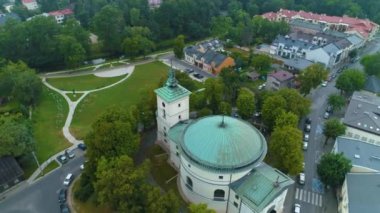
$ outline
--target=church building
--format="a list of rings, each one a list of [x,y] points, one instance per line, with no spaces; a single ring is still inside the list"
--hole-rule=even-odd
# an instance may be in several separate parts
[[[283,212],[283,206],[288,189],[294,182],[291,178],[274,168],[264,163],[263,160],[267,152],[267,143],[260,131],[246,121],[234,117],[218,115],[207,116],[193,120],[189,119],[189,101],[190,91],[178,84],[173,70],[170,69],[168,78],[164,86],[155,90],[157,97],[157,142],[169,155],[169,162],[178,172],[178,182],[179,190],[185,200],[194,203],[206,203],[208,207],[218,212],[239,213],[276,213]]]

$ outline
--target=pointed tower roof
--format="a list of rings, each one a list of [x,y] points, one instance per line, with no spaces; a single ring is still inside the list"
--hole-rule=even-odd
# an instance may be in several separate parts
[[[155,90],[155,93],[167,102],[169,103],[190,95],[191,93],[190,91],[178,84],[178,82],[176,78],[175,77],[175,71],[170,67],[167,81],[166,82],[163,87],[159,88]]]

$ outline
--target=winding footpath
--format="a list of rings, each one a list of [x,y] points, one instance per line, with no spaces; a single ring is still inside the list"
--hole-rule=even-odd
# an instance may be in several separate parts
[[[121,83],[127,79],[131,76],[135,68],[134,64],[129,66],[125,67],[120,75],[127,74],[124,78],[110,85],[100,88],[91,90],[79,91],[75,91],[82,96],[77,100],[73,101],[66,95],[72,93],[72,91],[66,91],[55,88],[46,81],[46,77],[42,77],[42,81],[44,85],[58,93],[62,95],[68,104],[69,110],[65,123],[62,129],[64,137],[73,145],[68,149],[73,149],[77,147],[78,144],[83,142],[82,140],[78,140],[71,134],[70,130],[70,126],[77,106],[88,94],[111,88]],[[60,155],[64,153],[64,150],[52,156],[46,161],[41,164],[39,169],[38,169],[31,175],[27,181],[30,184],[34,182],[43,169],[53,161]],[[112,75],[116,74],[113,68],[107,71],[103,71],[102,74],[106,76],[108,72],[112,72]],[[97,70],[95,68],[93,71]],[[119,67],[115,69],[120,69]]]

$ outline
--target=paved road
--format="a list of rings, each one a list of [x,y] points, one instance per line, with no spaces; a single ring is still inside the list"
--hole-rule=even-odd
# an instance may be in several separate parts
[[[80,171],[79,167],[83,162],[84,160],[82,151],[78,150],[77,149],[75,158],[71,160],[60,168],[47,175],[40,180],[29,186],[13,193],[8,197],[0,203],[0,212],[7,213],[59,213],[60,211],[58,200],[58,193],[59,189],[63,187],[63,181],[68,173],[73,173],[75,177],[79,175]]]

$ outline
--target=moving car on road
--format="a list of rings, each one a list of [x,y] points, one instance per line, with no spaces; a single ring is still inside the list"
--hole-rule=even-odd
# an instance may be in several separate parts
[[[300,212],[301,206],[301,205],[296,203],[294,206],[294,213],[300,213],[301,211]]]
[[[299,176],[299,184],[304,185],[305,183],[305,174],[304,173],[300,173]]]

